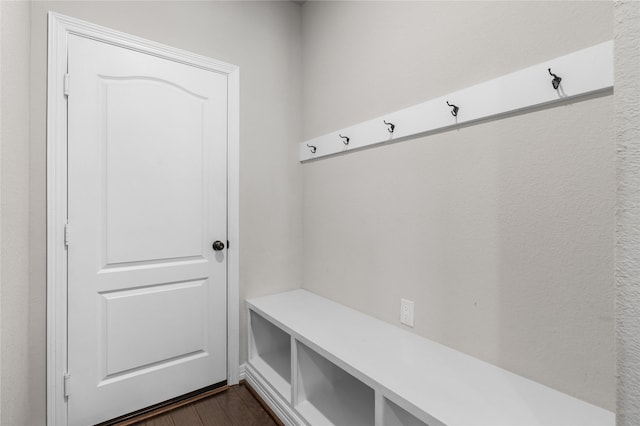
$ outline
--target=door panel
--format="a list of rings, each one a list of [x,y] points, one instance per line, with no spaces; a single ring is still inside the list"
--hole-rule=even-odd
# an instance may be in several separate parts
[[[205,352],[206,342],[205,306],[206,298],[206,281],[196,280],[179,283],[175,283],[103,293],[102,307],[104,330],[102,345],[105,350],[104,380],[115,375],[142,369],[166,361]],[[167,310],[167,306],[173,306],[172,310]]]
[[[106,206],[105,219],[106,265],[161,259],[202,256],[204,229],[203,191],[207,188],[203,164],[206,141],[203,137],[206,99],[161,80],[137,78],[101,79],[101,86],[104,116],[99,118],[104,125],[103,138]],[[131,210],[139,213],[131,216]]]
[[[68,365],[72,389],[68,401],[68,416],[70,425],[86,425],[104,421],[227,379],[226,300],[226,253],[212,251],[211,242],[226,239],[226,205],[227,81],[224,75],[70,34],[68,42],[70,92],[68,100],[68,211],[71,236],[68,252]]]

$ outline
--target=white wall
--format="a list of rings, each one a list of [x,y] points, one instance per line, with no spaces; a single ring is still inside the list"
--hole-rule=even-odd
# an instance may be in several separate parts
[[[304,164],[304,288],[399,325],[399,298],[415,300],[415,332],[608,409],[614,409],[615,363],[613,305],[613,211],[615,199],[615,147],[611,95],[422,138]],[[613,3],[603,2],[309,2],[303,4],[304,138],[310,138],[613,38]]]
[[[617,378],[617,421],[620,426],[640,425],[640,221],[640,127],[640,2],[616,2],[615,19],[615,126],[617,137],[617,185],[618,191],[616,207],[616,275],[617,287],[616,296]]]
[[[13,122],[2,129],[2,394],[2,425],[39,425],[45,422],[46,311],[45,254],[45,195],[46,39],[46,12],[50,10],[239,65],[241,82],[240,190],[241,254],[240,289],[241,305],[244,298],[299,287],[301,279],[301,168],[297,161],[296,144],[301,136],[301,24],[300,6],[290,2],[214,2],[159,1],[155,2],[40,2],[24,3],[2,2],[2,55],[3,123]],[[241,363],[246,357],[245,323],[241,323]]]

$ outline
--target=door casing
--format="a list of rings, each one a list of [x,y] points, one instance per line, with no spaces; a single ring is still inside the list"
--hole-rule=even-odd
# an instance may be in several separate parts
[[[164,45],[49,11],[48,18],[47,157],[47,426],[68,424],[65,379],[67,364],[67,253],[65,243],[65,227],[67,215],[67,105],[65,76],[67,72],[67,35],[74,34],[212,71],[225,74],[228,82],[227,108],[228,112],[227,165],[227,206],[228,211],[227,234],[229,238],[227,273],[227,380],[230,385],[239,383],[239,375],[239,67],[189,52]]]

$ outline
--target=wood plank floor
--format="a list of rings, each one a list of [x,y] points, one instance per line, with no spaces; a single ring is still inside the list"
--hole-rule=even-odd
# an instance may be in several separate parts
[[[266,426],[278,426],[282,423],[277,423],[265,410],[260,403],[248,389],[244,383],[239,385],[231,387],[226,391],[192,403],[163,414],[135,424],[135,426]]]

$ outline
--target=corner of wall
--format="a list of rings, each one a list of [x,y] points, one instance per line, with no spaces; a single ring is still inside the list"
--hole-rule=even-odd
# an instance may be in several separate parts
[[[637,172],[640,165],[640,92],[640,50],[637,46],[640,42],[640,3],[629,1],[620,1],[615,3],[615,78],[616,84],[614,98],[615,108],[617,155],[616,242],[616,294],[615,299],[617,366],[617,425],[628,426],[640,424],[640,331],[640,286],[638,280],[640,276],[640,186],[640,177]]]

